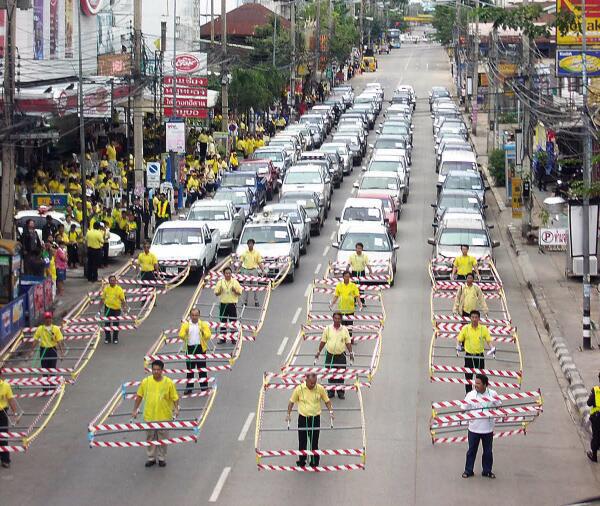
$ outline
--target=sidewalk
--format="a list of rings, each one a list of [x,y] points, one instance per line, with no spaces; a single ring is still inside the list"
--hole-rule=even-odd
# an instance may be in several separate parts
[[[600,356],[597,336],[593,332],[592,339],[593,350],[582,352],[582,288],[581,279],[565,277],[566,252],[541,252],[537,245],[528,244],[521,236],[521,220],[512,218],[511,208],[506,206],[506,191],[504,187],[494,187],[487,166],[487,129],[478,127],[478,133],[472,139],[485,175],[489,182],[498,208],[497,217],[501,235],[505,236],[517,255],[517,262],[524,280],[532,296],[544,326],[549,335],[551,347],[548,351],[555,354],[568,385],[564,393],[580,416],[582,424],[589,429],[588,419],[589,411],[586,403],[591,387],[596,384],[599,370],[598,360]],[[540,225],[539,213],[543,200],[552,194],[548,192],[540,192],[534,187],[534,206],[532,212],[532,220],[535,227]],[[597,289],[592,289],[592,321],[598,321],[599,316],[600,298]],[[482,126],[487,123],[487,114],[480,114],[478,123]]]

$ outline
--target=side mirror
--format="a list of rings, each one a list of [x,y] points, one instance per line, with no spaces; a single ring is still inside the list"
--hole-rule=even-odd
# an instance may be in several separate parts
[[[437,204],[433,203],[431,204],[430,204],[432,208],[437,208]]]
[[[294,242],[292,243],[296,243],[300,241],[300,238],[298,237],[293,237],[292,241]]]
[[[335,219],[338,223],[339,222],[341,221],[341,217],[335,217]]]
[[[496,247],[500,246],[500,242],[498,241],[492,241],[492,248],[496,248]]]
[[[433,238],[428,238],[427,240],[428,244],[435,246],[435,239]]]
[[[332,242],[332,247],[336,249],[339,249],[340,246],[338,242],[334,242],[333,244]]]
[[[398,250],[400,246],[396,243],[395,244],[394,242],[393,247],[394,250]]]
[[[492,224],[490,225],[488,225],[487,228],[489,229],[493,229],[494,227],[494,225]]]
[[[358,182],[354,182],[353,184],[353,188],[359,189],[357,188],[359,188],[359,184]]]

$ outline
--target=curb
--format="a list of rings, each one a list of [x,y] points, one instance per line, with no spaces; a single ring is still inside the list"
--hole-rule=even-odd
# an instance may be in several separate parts
[[[539,284],[537,275],[532,266],[527,252],[520,247],[515,239],[518,235],[515,226],[510,223],[507,227],[509,241],[517,256],[517,262],[536,305],[537,310],[542,320],[544,327],[548,333],[553,351],[557,358],[561,369],[565,378],[568,382],[567,397],[577,410],[579,414],[582,427],[591,435],[591,425],[589,419],[589,409],[587,402],[589,392],[566,344],[560,325],[556,319],[546,298],[544,288]]]

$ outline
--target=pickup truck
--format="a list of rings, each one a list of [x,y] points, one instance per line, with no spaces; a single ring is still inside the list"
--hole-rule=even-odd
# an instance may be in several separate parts
[[[242,187],[248,187],[256,197],[259,207],[261,207],[266,204],[267,197],[266,184],[265,178],[258,175],[256,170],[248,171],[239,171],[224,173],[219,185],[221,188]]]
[[[268,159],[258,159],[254,160],[244,160],[239,162],[238,171],[256,171],[259,177],[264,178],[266,189],[266,197],[268,201],[272,200],[274,195],[278,192],[279,185],[278,181],[280,178],[280,170]]]
[[[245,212],[243,209],[237,210],[231,201],[226,200],[204,199],[194,203],[190,209],[185,219],[189,221],[199,221],[207,224],[211,230],[218,229],[220,233],[221,240],[218,248],[229,250],[233,250],[241,234],[243,226],[246,220]]]
[[[185,260],[190,261],[192,270],[201,275],[208,268],[216,263],[220,240],[220,233],[218,229],[211,230],[206,223],[195,221],[169,221],[160,225],[154,234],[151,246],[151,250],[157,257],[159,261],[174,260]]]

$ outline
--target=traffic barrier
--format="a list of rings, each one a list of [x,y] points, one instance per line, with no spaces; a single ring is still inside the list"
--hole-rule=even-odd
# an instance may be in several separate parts
[[[444,281],[449,280],[453,269],[453,264],[455,257],[447,257],[439,256],[431,259],[429,263],[428,270],[433,285],[438,281]],[[478,260],[478,270],[482,281],[489,281],[499,283],[501,283],[501,279],[499,274],[493,261],[490,257],[483,257]]]
[[[262,260],[267,272],[265,278],[271,281],[271,285],[272,289],[276,289],[286,278],[290,271],[292,266],[292,259],[290,256],[274,257],[267,257],[263,256]],[[241,263],[237,255],[232,254],[218,267],[220,268],[214,270],[214,274],[220,274],[225,267],[231,267],[234,273],[239,273],[241,267]]]
[[[367,283],[369,285],[378,285],[382,286],[389,285],[385,288],[389,288],[394,282],[394,273],[391,261],[383,261],[379,262],[375,261],[370,261],[371,272],[359,277],[352,277],[351,281],[362,284]],[[348,263],[340,262],[330,262],[324,277],[341,280],[344,271],[348,270]]]
[[[165,293],[181,285],[187,278],[190,272],[191,264],[189,261],[170,260],[166,261],[158,260],[159,270],[157,274],[158,279],[152,280],[143,280],[139,278],[140,272],[136,259],[132,259],[128,263],[115,273],[119,285],[160,288],[160,293]],[[108,284],[108,279],[103,281]]]

